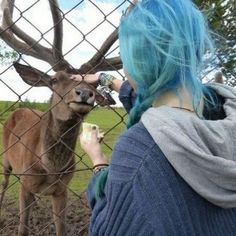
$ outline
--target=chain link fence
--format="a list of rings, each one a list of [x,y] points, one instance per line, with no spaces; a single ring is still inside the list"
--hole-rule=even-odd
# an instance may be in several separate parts
[[[14,235],[18,233],[27,233],[31,235],[55,235],[58,229],[58,235],[63,235],[65,223],[67,235],[87,235],[90,213],[85,194],[87,184],[92,175],[91,164],[89,159],[81,149],[78,140],[74,146],[68,139],[78,135],[78,128],[83,121],[98,124],[104,134],[102,145],[103,150],[109,158],[116,139],[125,127],[126,113],[119,103],[117,96],[113,91],[112,95],[117,102],[116,106],[103,106],[97,101],[87,116],[78,113],[74,123],[50,141],[50,134],[54,135],[57,128],[48,117],[53,113],[66,112],[61,104],[65,102],[65,97],[74,96],[73,92],[74,88],[62,87],[67,91],[63,94],[52,85],[51,89],[35,88],[39,85],[38,81],[31,81],[31,86],[26,85],[16,72],[17,68],[11,63],[6,63],[1,65],[1,86],[2,100],[13,100],[1,102],[0,118],[0,135],[1,143],[0,148],[1,158],[0,177],[3,187],[0,191],[4,198],[1,204],[0,235]],[[34,78],[40,69],[40,78],[50,75],[58,79],[57,71],[64,70],[70,73],[82,74],[108,70],[112,74],[120,79],[124,79],[120,70],[121,66],[118,55],[117,36],[117,28],[122,9],[124,9],[129,5],[129,1],[122,1],[118,3],[105,3],[101,1],[50,1],[7,1],[3,0],[1,4],[4,9],[2,16],[3,24],[1,31],[2,50],[8,50],[9,60],[16,60],[30,68],[23,68],[21,76],[24,80],[26,74]],[[26,107],[29,114],[20,113],[15,122],[19,123],[23,122],[24,130],[20,129],[21,134],[15,126],[5,122],[14,111]],[[56,157],[68,155],[68,161],[62,161],[58,168],[50,170],[42,160],[46,155],[54,158],[52,162],[57,162]],[[33,143],[44,149],[45,153],[40,153],[37,148],[32,146],[31,140],[36,140],[35,136],[43,135],[42,129],[45,133],[44,139],[38,139],[41,144]],[[15,140],[9,145],[3,145],[3,141],[7,135],[3,136],[3,130]],[[61,197],[61,192],[68,191],[68,197],[66,207],[59,202],[67,200]],[[15,165],[12,171],[6,156]],[[11,52],[5,45],[4,41],[15,50]],[[72,152],[75,157],[75,161],[71,163]],[[55,97],[59,98],[56,103],[52,101]],[[61,121],[59,129],[64,127]],[[75,86],[80,90],[80,84]],[[84,92],[84,86],[79,93]],[[45,113],[39,113],[35,110],[39,110]],[[31,138],[25,139],[26,135]],[[59,81],[60,87],[63,83]]]
[[[90,122],[99,125],[104,133],[102,144],[103,150],[107,156],[110,156],[115,141],[125,128],[127,115],[117,98],[117,94],[113,92],[111,94],[117,102],[116,106],[101,107],[97,102],[87,116],[82,115],[77,117],[76,121],[52,141],[44,140],[47,144],[47,150],[41,154],[36,147],[32,149],[32,143],[23,141],[26,135],[43,135],[40,131],[35,131],[44,119],[44,128],[40,127],[46,133],[53,133],[56,127],[49,123],[45,124],[45,117],[49,116],[53,108],[60,106],[64,98],[70,94],[74,87],[61,95],[60,91],[54,91],[60,98],[54,105],[49,98],[52,93],[49,89],[34,88],[38,85],[39,80],[32,82],[31,86],[26,86],[17,73],[12,63],[3,63],[0,72],[1,100],[9,100],[0,102],[0,137],[1,141],[0,148],[1,161],[0,168],[0,181],[6,184],[4,175],[11,176],[8,186],[0,192],[5,194],[1,207],[0,226],[0,235],[8,236],[17,234],[19,225],[30,235],[56,235],[55,221],[59,231],[64,229],[57,225],[66,224],[67,235],[88,235],[88,228],[90,212],[85,195],[85,190],[92,173],[90,160],[81,149],[78,141],[73,145],[66,139],[68,134],[78,136],[78,129],[82,121]],[[117,29],[122,11],[130,5],[129,1],[116,1],[112,3],[108,1],[58,1],[50,0],[24,1],[2,0],[2,7],[7,9],[3,11],[3,25],[1,30],[2,46],[3,50],[9,50],[4,45],[5,40],[15,51],[7,53],[9,59],[17,60],[32,68],[38,68],[27,72],[26,77],[36,75],[40,69],[40,78],[45,77],[47,73],[54,77],[55,72],[62,69],[72,73],[95,73],[101,71],[108,71],[117,78],[124,79],[119,58],[119,53],[117,41]],[[36,122],[29,121],[25,118],[20,117],[21,122],[27,123],[27,128],[20,134],[6,125],[5,121],[17,108],[29,108],[30,117],[36,116]],[[54,157],[57,150],[61,155],[74,153],[75,162],[70,163],[71,159],[64,161],[61,169],[42,171],[48,167],[40,161],[49,153]],[[68,193],[67,205],[56,212],[51,203],[51,198],[54,198],[54,205],[61,200],[52,190],[60,185],[63,192],[65,188]],[[4,158],[15,150],[14,158],[21,160],[16,169],[4,168]],[[3,129],[13,135],[15,141],[9,146],[3,146]],[[202,75],[203,79],[210,82],[214,76],[212,72],[219,68],[219,58],[217,64]],[[34,158],[32,163],[25,165],[29,161],[18,151],[23,149],[29,155]],[[30,199],[23,204],[24,192],[29,187]],[[33,191],[34,187],[41,186],[46,182],[46,187],[41,192]],[[224,77],[226,83],[236,78],[233,72],[229,77]],[[33,182],[35,186],[30,185],[24,186],[23,184]],[[45,113],[36,113],[36,109]],[[61,218],[66,211],[66,218]],[[38,136],[35,140],[42,140]],[[30,215],[27,209],[31,208]],[[22,149],[17,149],[20,144]],[[32,153],[35,149],[38,153]],[[68,177],[72,180],[64,180]],[[29,224],[24,223],[29,220]]]

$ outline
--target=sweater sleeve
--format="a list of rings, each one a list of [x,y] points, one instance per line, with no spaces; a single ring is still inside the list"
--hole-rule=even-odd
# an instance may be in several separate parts
[[[155,229],[150,223],[147,214],[143,210],[143,204],[140,200],[140,192],[139,188],[136,188],[137,182],[136,177],[143,159],[145,156],[145,150],[147,150],[147,146],[143,144],[143,142],[138,143],[133,141],[130,137],[123,135],[118,142],[114,149],[111,164],[110,164],[108,176],[104,191],[104,196],[101,198],[96,198],[94,186],[99,177],[99,175],[92,178],[87,191],[87,195],[92,209],[92,214],[90,222],[90,235],[100,235],[105,236],[118,235],[154,235]]]
[[[130,110],[133,106],[135,101],[136,95],[133,89],[128,81],[127,79],[126,82],[125,80],[121,86],[119,94],[119,99],[123,105],[126,111],[129,113]]]
[[[108,168],[103,169],[105,170],[99,172],[91,178],[87,189],[87,197],[90,208],[93,209],[95,205],[97,200],[102,198],[102,196],[99,196],[98,192],[99,184],[100,184],[104,185],[101,187],[102,191],[106,183],[108,171]]]

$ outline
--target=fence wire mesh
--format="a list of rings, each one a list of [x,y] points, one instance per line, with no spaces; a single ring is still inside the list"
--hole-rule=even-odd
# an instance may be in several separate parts
[[[87,116],[77,113],[73,121],[66,116],[68,110],[65,107],[66,98],[75,96],[75,87],[81,92],[89,90],[90,97],[94,90],[79,83],[72,82],[64,84],[64,78],[68,79],[68,74],[61,74],[54,76],[55,72],[63,69],[70,73],[94,73],[100,71],[108,71],[118,78],[124,79],[120,64],[116,30],[123,10],[130,6],[130,1],[116,1],[117,4],[101,1],[59,1],[60,5],[55,0],[19,1],[8,1],[2,0],[2,6],[6,8],[3,13],[3,25],[1,31],[1,38],[15,50],[4,55],[11,60],[17,60],[26,65],[30,66],[32,70],[24,69],[21,73],[26,80],[30,77],[37,77],[35,81],[31,80],[31,86],[25,86],[15,71],[13,63],[6,63],[1,66],[0,83],[10,101],[1,102],[0,113],[0,140],[5,143],[5,147],[1,142],[0,148],[1,161],[0,170],[0,180],[6,188],[0,189],[1,196],[5,195],[1,202],[0,235],[13,235],[19,233],[33,235],[56,235],[56,228],[58,228],[58,235],[61,235],[65,223],[67,235],[88,235],[88,228],[90,212],[85,195],[85,190],[92,173],[92,165],[89,159],[81,149],[77,139],[82,120],[99,125],[104,133],[104,138],[102,142],[103,150],[109,157],[117,138],[125,128],[127,115],[124,109],[120,105],[115,93],[111,93],[119,106],[101,106],[97,101]],[[47,74],[61,81],[58,86],[49,83],[44,84],[52,89],[52,91],[35,88],[39,86],[42,78],[48,78]],[[212,71],[219,67],[221,61],[218,57],[216,65],[210,68],[201,76],[208,81],[213,79]],[[22,113],[18,112],[10,122],[6,123],[7,118],[18,108],[28,108]],[[226,84],[236,80],[233,70],[229,77],[224,77]],[[63,118],[55,125],[52,121],[52,115]],[[6,157],[16,165],[12,170]],[[1,50],[10,50],[2,43]],[[11,135],[11,141],[8,140],[7,135]],[[40,98],[41,102],[33,101]],[[48,94],[53,95],[50,100]],[[69,123],[62,121],[68,119]],[[75,159],[71,158],[73,153]],[[42,71],[38,75],[38,70]]]
[[[12,98],[13,101],[6,101],[1,104],[1,141],[5,140],[5,145],[0,147],[1,159],[0,180],[3,184],[1,191],[1,208],[0,235],[27,235],[57,235],[65,235],[64,231],[69,235],[87,235],[90,212],[85,196],[85,190],[92,173],[92,164],[80,148],[79,142],[76,141],[82,121],[90,122],[99,125],[104,133],[102,144],[104,153],[109,157],[112,150],[114,142],[125,126],[126,113],[123,108],[112,106],[104,107],[97,101],[87,116],[78,111],[73,119],[64,116],[67,111],[65,107],[65,99],[72,99],[76,96],[85,96],[88,90],[88,99],[99,94],[93,94],[95,90],[81,83],[72,82],[64,84],[69,75],[57,73],[54,77],[56,71],[65,70],[70,73],[83,74],[105,70],[109,70],[118,77],[123,80],[122,74],[113,62],[118,55],[117,36],[111,33],[117,29],[121,9],[128,7],[129,1],[123,1],[116,5],[112,4],[96,3],[92,1],[60,1],[61,6],[55,1],[30,1],[23,3],[19,1],[2,1],[2,6],[6,8],[3,13],[3,24],[0,37],[15,49],[4,55],[11,60],[18,60],[32,69],[24,68],[19,74],[29,73],[32,77],[41,76],[30,82],[30,86],[19,85],[15,86],[21,79],[16,73],[13,63],[2,64],[1,75],[1,83],[8,98]],[[42,90],[33,87],[40,86],[40,77],[48,79],[47,73],[57,80],[57,85],[51,84],[45,84],[53,91]],[[15,110],[29,108],[15,117],[9,122],[5,121]],[[63,117],[56,125],[52,124],[51,115],[59,115],[56,117]],[[7,158],[16,158],[11,163],[15,163],[12,171]],[[41,102],[32,101],[31,97],[41,98]],[[2,50],[11,50],[2,43]],[[11,135],[12,142],[8,140],[7,135]],[[47,98],[48,94],[52,95],[51,99]],[[51,160],[43,161],[50,156]],[[66,200],[65,191],[69,194]],[[104,41],[109,45],[103,46]],[[16,76],[18,81],[11,78]],[[41,70],[40,74],[35,68]],[[76,156],[74,161],[72,155]],[[89,63],[85,63],[86,59]]]

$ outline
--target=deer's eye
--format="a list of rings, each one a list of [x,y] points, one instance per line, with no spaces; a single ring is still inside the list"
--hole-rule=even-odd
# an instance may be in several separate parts
[[[57,78],[54,77],[50,79],[52,80],[50,81],[51,83],[51,85],[55,85],[57,82]]]

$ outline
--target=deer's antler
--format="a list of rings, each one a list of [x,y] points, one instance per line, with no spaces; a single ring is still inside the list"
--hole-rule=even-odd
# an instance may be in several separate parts
[[[59,61],[59,60],[63,59],[62,48],[63,31],[63,27],[62,20],[63,20],[60,9],[59,8],[57,0],[50,0],[49,3],[52,15],[54,26],[54,37],[52,51],[54,58]]]
[[[20,41],[14,37],[11,27],[12,23],[11,20],[13,13],[14,4],[15,0],[9,1],[11,0],[2,0],[1,5],[3,12],[2,26],[0,28],[0,37],[12,48],[22,53],[28,51],[28,53],[32,54],[33,57],[38,57],[36,52],[26,44]],[[10,26],[9,24],[10,21]]]
[[[69,63],[64,59],[62,52],[62,20],[61,13],[58,6],[57,0],[53,0],[49,1],[50,6],[53,20],[54,28],[54,40],[52,46],[52,48],[48,48],[43,46],[37,41],[28,35],[18,27],[17,27],[15,22],[12,19],[14,8],[14,1],[8,0],[3,0],[2,4],[3,12],[3,20],[2,27],[0,27],[0,37],[11,47],[15,50],[23,54],[29,55],[47,62],[52,66],[55,71],[60,70],[66,69],[71,67]],[[16,35],[19,39],[15,38]]]
[[[82,65],[79,70],[80,71],[84,73],[90,72],[88,73],[94,73],[98,71],[115,70],[121,69],[122,67],[122,61],[121,63],[120,57],[115,57],[107,59],[106,60],[105,55],[118,38],[118,31],[119,30],[115,29],[106,40],[96,54],[87,62]]]
[[[87,62],[82,65],[79,69],[75,69],[65,60],[62,52],[63,34],[63,18],[62,13],[59,7],[57,0],[49,0],[52,18],[53,19],[54,37],[53,42],[51,48],[46,47],[39,43],[40,40],[36,40],[27,34],[16,25],[17,19],[14,23],[13,19],[13,13],[15,6],[15,0],[2,0],[1,6],[3,10],[3,17],[2,26],[0,26],[0,36],[8,45],[19,53],[28,55],[44,61],[50,64],[54,71],[65,70],[71,73],[88,73],[86,72],[94,73],[98,71],[114,70],[121,69],[122,65],[121,61],[119,57],[105,58],[106,54],[118,38],[117,29],[112,32],[102,45],[96,54]]]
[[[78,71],[82,71],[84,73],[90,72],[91,73],[95,73],[95,72],[103,70],[103,71],[108,70],[116,70],[121,69],[123,65],[122,64],[120,57],[115,57],[107,59],[106,60],[105,55],[118,38],[118,29],[115,29],[106,40],[98,51],[88,62],[83,64]],[[138,0],[132,0],[132,1],[128,7],[127,9],[129,13],[138,2]]]

